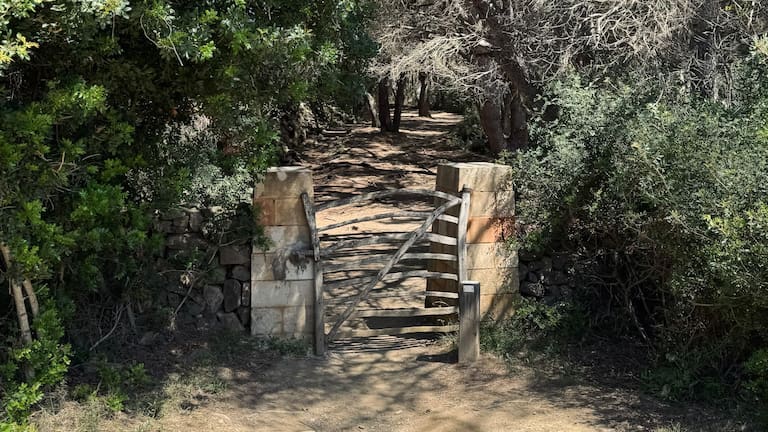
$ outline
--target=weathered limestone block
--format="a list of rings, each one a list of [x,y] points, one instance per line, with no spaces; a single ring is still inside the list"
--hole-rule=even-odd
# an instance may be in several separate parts
[[[312,307],[276,307],[274,308],[253,308],[251,311],[251,331],[252,335],[263,336],[274,336],[304,338],[306,339],[312,336]]]
[[[275,225],[275,198],[261,197],[263,198],[254,198],[254,206],[255,206],[259,216],[259,223],[264,226],[270,226]]]
[[[255,186],[254,193],[254,198],[263,198],[261,197],[275,198],[300,197],[302,192],[306,192],[313,198],[313,187],[311,170],[304,167],[278,167],[276,168],[270,168],[265,175],[264,179]]]
[[[313,280],[303,280],[301,281],[262,281],[251,288],[252,292],[251,305],[255,307],[299,306],[307,306],[313,304],[314,290]]]
[[[307,336],[312,334],[311,309],[314,305],[313,260],[302,252],[311,249],[311,238],[301,198],[303,192],[313,197],[312,171],[299,167],[282,167],[269,170],[262,181],[254,188],[254,204],[261,209],[261,222],[265,225],[264,233],[270,243],[266,250],[254,250],[251,259],[250,303],[251,307],[251,332],[255,335],[272,335],[286,337],[301,335]]]
[[[453,163],[440,165],[437,180],[437,190],[441,191],[454,193],[459,192],[465,184],[475,192],[495,192],[505,190],[512,190],[511,175],[511,167],[497,164],[482,162],[472,162],[470,163]]]
[[[233,279],[229,279],[224,282],[223,289],[223,307],[225,312],[231,312],[236,310],[240,306],[241,298],[241,285],[239,281]]]
[[[499,293],[519,293],[519,281],[516,267],[508,267],[506,268],[499,268],[494,271],[490,271],[487,269],[468,269],[468,279],[480,282],[481,290],[482,294],[489,295]]]
[[[311,243],[310,236],[310,232],[308,226],[265,226],[264,233],[269,240],[270,244],[268,248],[265,252],[273,252],[281,250],[308,250]]]
[[[294,198],[278,199],[275,200],[275,221],[277,225],[292,226],[308,226],[302,199],[299,197]]]
[[[501,318],[509,316],[514,309],[514,300],[519,294],[520,277],[517,272],[518,258],[516,252],[507,247],[507,242],[515,237],[515,211],[514,194],[511,179],[512,170],[509,166],[487,163],[453,163],[439,166],[436,182],[436,190],[457,195],[466,187],[471,190],[469,206],[469,217],[466,236],[467,248],[466,264],[468,280],[479,280],[481,289],[481,314],[487,318]],[[451,281],[428,280],[428,290],[440,291],[445,290],[454,292],[458,290],[458,283]],[[457,224],[439,221],[433,225],[433,232],[453,237],[457,235]],[[433,244],[429,247],[431,252],[440,253],[455,253],[456,248]],[[429,269],[443,269],[447,272],[452,269],[442,264],[432,262]],[[460,208],[456,207],[447,212],[454,216],[459,216]]]
[[[282,308],[251,308],[251,334],[255,336],[264,336],[281,335],[283,326],[282,325]]]
[[[516,267],[518,263],[517,253],[509,248],[506,244],[500,243],[482,243],[478,244],[467,244],[467,267],[471,269],[484,268],[492,269],[497,268]]]

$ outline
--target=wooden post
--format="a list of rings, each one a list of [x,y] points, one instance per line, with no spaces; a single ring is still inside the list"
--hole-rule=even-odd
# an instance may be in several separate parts
[[[459,315],[460,319],[459,328],[459,345],[458,349],[459,363],[469,363],[474,362],[479,358],[480,350],[479,330],[480,318],[480,283],[475,281],[462,281],[459,294]]]
[[[471,189],[465,185],[461,192],[461,196],[462,200],[458,219],[457,236],[457,271],[459,285],[468,278],[466,261],[467,245],[467,232],[470,209],[470,205]]]
[[[319,235],[316,223],[316,213],[314,205],[307,193],[302,193],[301,197],[305,211],[305,213],[310,230],[312,243],[314,262],[314,309],[313,313],[314,319],[314,330],[315,354],[321,356],[325,354],[326,349],[325,326],[324,317],[323,280],[322,264],[319,245]]]

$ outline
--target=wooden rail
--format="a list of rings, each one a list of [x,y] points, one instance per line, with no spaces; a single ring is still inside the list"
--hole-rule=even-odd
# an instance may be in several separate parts
[[[362,302],[391,298],[414,298],[425,297],[464,301],[458,292],[393,290],[387,284],[410,278],[443,279],[460,282],[466,279],[466,232],[468,223],[470,190],[465,187],[460,197],[438,191],[411,189],[387,190],[341,199],[315,206],[306,194],[302,195],[313,242],[312,255],[315,259],[315,312],[316,352],[321,355],[329,342],[339,337],[365,337],[432,332],[451,332],[460,330],[463,311],[462,306],[444,306],[428,308],[370,308],[358,309]],[[437,199],[444,201],[432,211],[410,211],[388,212],[351,219],[320,227],[315,225],[315,213],[342,206],[357,205],[394,196],[412,196]],[[433,317],[443,317],[458,314],[459,324],[441,325],[421,325],[402,327],[366,329],[341,328],[349,319]],[[359,232],[348,234],[318,234],[347,226],[386,219],[417,220],[422,222],[414,231],[370,234]],[[420,261],[433,261],[456,262],[456,273],[429,271],[418,265]],[[439,220],[457,225],[457,237],[428,232],[434,223]],[[455,247],[455,253],[439,253],[414,251],[410,249],[433,243]],[[352,273],[355,277],[333,280],[324,280],[325,275],[341,276],[342,272]],[[334,295],[324,302],[323,293],[335,292],[355,292],[343,297]],[[446,211],[460,204],[459,217],[447,215]],[[325,315],[333,322],[329,331],[325,332]]]
[[[379,191],[347,198],[340,199],[322,204],[315,208],[317,212],[323,211],[331,208],[355,204],[359,204],[370,201],[390,197],[401,195],[406,196],[418,196],[440,198],[449,202],[457,198],[450,194],[442,192],[429,190],[405,189],[393,189],[391,190]]]

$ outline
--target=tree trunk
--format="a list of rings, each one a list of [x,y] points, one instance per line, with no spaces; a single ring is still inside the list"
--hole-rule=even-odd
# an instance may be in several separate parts
[[[520,94],[516,93],[510,97],[510,109],[507,115],[510,120],[510,131],[506,133],[507,147],[508,150],[514,152],[527,149],[529,141],[529,135],[527,119],[527,112]]]
[[[371,127],[379,127],[380,123],[379,122],[379,114],[376,106],[376,102],[374,97],[370,93],[366,92],[367,105],[369,112],[371,120]]]
[[[390,116],[390,107],[389,100],[390,86],[388,78],[382,78],[378,84],[378,110],[379,126],[381,131],[384,132],[391,130],[392,126],[392,120]]]
[[[505,97],[503,105],[493,100],[486,100],[479,108],[480,124],[488,140],[489,148],[493,154],[497,155],[503,151],[515,152],[527,148],[528,142],[527,114],[521,100],[520,96],[515,93]]]
[[[420,88],[418,104],[418,115],[421,117],[427,117],[431,118],[430,108],[429,103],[429,95],[428,74],[424,72],[420,72],[418,77],[420,84]]]
[[[393,132],[399,132],[400,127],[403,108],[405,100],[405,95],[406,79],[404,74],[401,74],[397,81],[397,85],[395,97],[394,117],[390,131]]]
[[[504,134],[504,123],[502,117],[502,109],[496,101],[486,100],[479,108],[479,114],[480,124],[484,132],[491,151],[494,155],[497,155],[506,149],[506,142]]]
[[[13,298],[17,314],[17,318],[21,334],[21,339],[25,346],[32,342],[32,334],[30,326],[24,298],[22,291],[22,286],[15,280],[11,274],[11,270],[12,264],[10,250],[5,244],[1,244],[0,249],[6,266],[6,270],[9,276],[8,278],[11,289],[11,293]]]

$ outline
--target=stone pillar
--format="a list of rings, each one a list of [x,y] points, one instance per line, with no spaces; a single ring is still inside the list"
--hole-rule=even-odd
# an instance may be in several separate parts
[[[300,194],[306,192],[313,198],[313,184],[311,170],[301,167],[280,167],[269,169],[262,182],[256,185],[254,193],[254,203],[260,213],[260,223],[269,242],[266,249],[254,248],[251,263],[251,334],[257,336],[293,337],[309,340],[313,337],[314,274],[313,269],[314,262],[311,256],[305,256],[303,252],[311,249],[311,238]]]
[[[460,196],[460,192],[465,186],[471,189],[469,218],[467,232],[467,259],[468,279],[480,282],[481,290],[480,309],[482,318],[504,319],[513,313],[514,301],[519,295],[518,260],[517,253],[509,249],[508,242],[514,234],[514,194],[510,180],[511,170],[508,166],[489,163],[453,163],[439,165],[435,190]],[[428,291],[443,291],[458,292],[458,284],[454,281],[429,279],[427,287]],[[433,226],[432,232],[453,237],[457,234],[456,224],[438,220]],[[457,273],[456,264],[444,261],[431,261],[430,271]],[[455,253],[456,247],[432,243],[430,250],[437,253]],[[449,210],[448,214],[458,216],[459,206]],[[434,299],[428,298],[428,304],[434,304]]]

